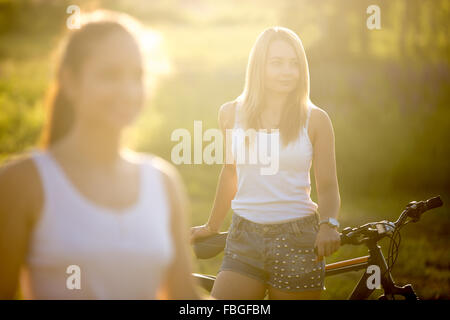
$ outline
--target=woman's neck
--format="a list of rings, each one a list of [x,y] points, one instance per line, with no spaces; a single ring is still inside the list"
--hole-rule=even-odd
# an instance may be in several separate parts
[[[116,130],[110,130],[103,128],[105,127],[80,124],[76,124],[66,138],[61,142],[60,151],[64,153],[64,156],[69,156],[74,159],[80,164],[104,168],[113,167],[117,165],[121,159],[119,150],[120,142],[120,133]]]
[[[264,102],[265,107],[263,111],[261,112],[269,119],[279,119],[281,115],[281,113],[288,99],[288,95],[283,93],[283,94],[278,93],[274,92],[269,92],[271,93],[266,93],[265,98],[265,104]]]

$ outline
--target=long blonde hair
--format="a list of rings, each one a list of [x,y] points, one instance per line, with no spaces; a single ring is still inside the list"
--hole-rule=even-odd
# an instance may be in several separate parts
[[[300,71],[299,81],[296,89],[291,93],[287,103],[284,107],[281,116],[279,126],[280,133],[284,146],[296,140],[301,132],[301,128],[305,126],[310,89],[308,65],[304,48],[300,39],[292,30],[282,27],[271,27],[264,30],[258,37],[250,53],[246,73],[245,87],[241,95],[236,99],[242,103],[241,113],[244,125],[246,129],[252,128],[256,130],[261,129],[259,121],[260,116],[264,107],[264,100],[265,80],[264,73],[268,50],[271,43],[276,40],[283,40],[289,43],[294,49],[298,60]]]

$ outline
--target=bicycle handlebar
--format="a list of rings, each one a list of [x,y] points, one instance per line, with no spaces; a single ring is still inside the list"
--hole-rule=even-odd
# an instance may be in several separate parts
[[[341,234],[341,244],[360,244],[366,240],[375,238],[377,241],[387,235],[391,234],[398,228],[410,222],[406,219],[410,217],[412,222],[416,222],[420,220],[421,215],[425,212],[443,205],[440,195],[427,200],[421,201],[413,201],[408,204],[405,209],[400,215],[396,222],[390,222],[386,220],[376,222],[368,223],[356,228],[352,228],[348,227],[344,229]]]
[[[429,210],[440,207],[444,204],[443,203],[440,197],[441,196],[436,196],[438,197],[429,198],[431,199],[426,200],[427,210]]]
[[[419,221],[422,214],[427,211],[444,205],[440,197],[441,196],[436,196],[427,200],[421,201],[411,201],[406,207],[406,208],[395,223],[396,227],[400,226],[400,225],[404,224],[407,218],[411,218],[411,222],[415,222]]]
[[[367,240],[375,238],[377,241],[387,235],[393,232],[402,225],[404,225],[408,217],[412,219],[411,222],[417,222],[423,213],[429,210],[440,207],[444,204],[439,196],[422,201],[413,201],[409,203],[401,214],[396,222],[390,222],[386,220],[364,224],[364,225],[354,228],[348,227],[343,229],[340,234],[341,238],[341,245],[351,244],[356,245],[361,244]],[[223,232],[204,238],[196,240],[193,244],[194,251],[197,257],[201,259],[205,259],[213,257],[219,253],[224,249],[228,232]],[[317,255],[317,248],[314,249]]]

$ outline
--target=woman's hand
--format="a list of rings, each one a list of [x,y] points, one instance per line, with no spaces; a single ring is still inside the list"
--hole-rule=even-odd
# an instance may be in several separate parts
[[[209,224],[204,224],[204,225],[192,227],[191,229],[191,233],[190,240],[192,244],[196,239],[201,238],[207,237],[219,233],[215,231],[210,229],[208,225]]]
[[[318,261],[322,260],[324,256],[328,256],[330,255],[339,249],[341,241],[339,232],[334,228],[326,224],[321,224],[315,243],[315,247],[317,247],[318,253]]]

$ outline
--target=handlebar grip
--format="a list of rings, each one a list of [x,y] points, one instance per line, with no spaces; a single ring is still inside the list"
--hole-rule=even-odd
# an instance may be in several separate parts
[[[438,196],[427,200],[426,202],[427,208],[428,210],[433,209],[439,207],[440,207],[444,204],[443,203],[440,197],[441,196]]]

